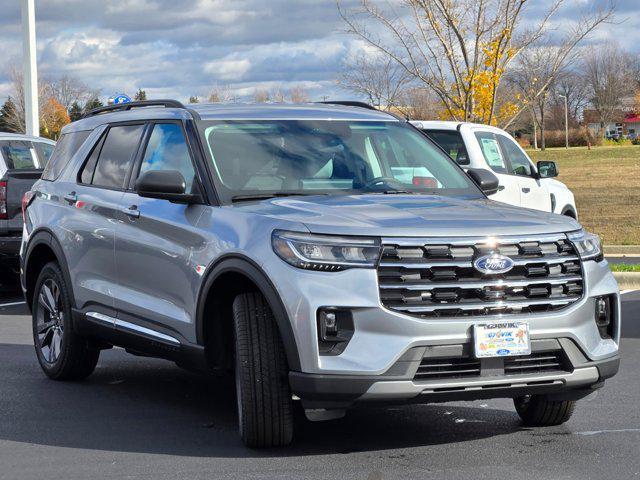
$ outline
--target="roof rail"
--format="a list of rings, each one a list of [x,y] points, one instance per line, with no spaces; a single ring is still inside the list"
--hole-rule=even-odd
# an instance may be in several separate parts
[[[358,107],[367,109],[372,110],[378,110],[373,106],[364,102],[356,101],[335,101],[329,100],[331,101],[324,101],[318,102],[316,103],[338,105]]]
[[[138,108],[158,106],[162,106],[166,108],[179,108],[186,109],[186,107],[180,102],[176,100],[166,99],[162,99],[160,100],[153,100],[137,101],[119,104],[110,105],[94,109],[86,113],[82,118],[86,118],[104,113],[119,111],[127,111],[134,108]]]

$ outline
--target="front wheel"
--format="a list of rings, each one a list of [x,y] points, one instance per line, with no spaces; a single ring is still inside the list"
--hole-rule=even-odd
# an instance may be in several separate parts
[[[242,439],[246,446],[254,448],[281,446],[288,445],[293,439],[293,408],[288,378],[288,367],[284,349],[274,317],[265,299],[260,293],[253,292],[238,295],[233,304],[235,343],[235,376],[238,412],[239,431]]]
[[[540,395],[531,395],[529,396],[519,397],[514,399],[515,409],[525,425],[530,426],[553,426],[562,424],[568,421],[572,415],[576,404],[575,400],[549,400],[545,397]]]
[[[58,263],[52,262],[44,266],[40,274],[35,287],[32,309],[33,337],[37,357],[41,367],[47,376],[56,380],[80,380],[90,375],[94,370],[99,357],[99,350],[92,345],[88,340],[79,336],[74,332],[72,322],[72,312],[69,291]]]

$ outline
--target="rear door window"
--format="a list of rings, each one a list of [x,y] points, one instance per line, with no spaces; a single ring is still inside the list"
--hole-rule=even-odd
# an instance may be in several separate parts
[[[99,154],[92,177],[91,184],[107,188],[120,189],[124,188],[125,180],[128,172],[131,167],[138,148],[141,136],[144,129],[144,124],[130,125],[114,126],[109,129]],[[85,170],[90,166],[87,163]]]
[[[461,135],[458,131],[438,130],[423,130],[427,135],[432,140],[437,144],[454,160],[460,165],[468,165],[470,162],[464,142]]]
[[[14,140],[6,140],[4,141],[0,141],[0,150],[4,159],[8,169],[33,169],[38,168],[35,156],[35,151],[33,147],[32,142],[28,141]]]
[[[89,129],[85,131],[78,131],[64,134],[58,141],[46,164],[42,175],[42,179],[52,181],[58,178],[62,171],[85,141],[91,132]]]
[[[486,162],[493,171],[497,173],[509,173],[507,165],[496,136],[492,133],[488,132],[476,132],[475,135],[479,143],[483,155]]]

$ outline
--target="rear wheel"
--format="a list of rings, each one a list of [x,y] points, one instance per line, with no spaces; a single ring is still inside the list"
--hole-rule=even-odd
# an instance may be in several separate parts
[[[35,288],[32,309],[32,319],[34,343],[38,360],[45,374],[54,380],[78,380],[89,376],[94,370],[99,357],[99,350],[93,346],[88,340],[77,335],[73,330],[71,305],[68,287],[58,264],[50,261],[41,271]]]
[[[576,401],[572,400],[548,400],[546,397],[538,395],[532,395],[516,398],[514,399],[515,409],[525,425],[530,426],[552,426],[562,424],[569,420],[572,415],[575,408]]]
[[[293,436],[293,408],[288,379],[289,372],[284,349],[274,317],[265,299],[260,293],[254,292],[238,295],[233,304],[235,343],[235,375],[239,428],[240,435],[246,446],[254,448],[281,446],[289,444]]]

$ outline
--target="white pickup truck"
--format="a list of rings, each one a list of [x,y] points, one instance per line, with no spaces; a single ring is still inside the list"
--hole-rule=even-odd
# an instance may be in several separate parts
[[[500,183],[499,191],[490,197],[494,200],[514,205],[566,215],[578,219],[574,196],[567,186],[553,177],[557,176],[557,168],[554,162],[539,162],[535,166],[525,152],[511,136],[502,129],[480,124],[450,121],[412,121],[411,123],[425,133],[448,153],[462,168],[489,168],[496,174]]]

